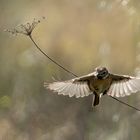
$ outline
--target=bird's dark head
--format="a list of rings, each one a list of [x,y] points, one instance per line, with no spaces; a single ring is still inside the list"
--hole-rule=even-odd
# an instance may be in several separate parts
[[[109,75],[109,74],[108,70],[104,67],[97,67],[95,70],[97,74],[97,78],[100,79],[104,79],[108,77]]]

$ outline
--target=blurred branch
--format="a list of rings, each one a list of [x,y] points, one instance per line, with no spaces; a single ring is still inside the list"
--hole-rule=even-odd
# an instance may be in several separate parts
[[[64,67],[53,59],[46,54],[36,43],[32,37],[32,35],[29,35],[29,37],[39,51],[46,57],[55,64],[60,67],[65,71],[71,74],[76,77],[78,76],[76,75],[72,72]]]

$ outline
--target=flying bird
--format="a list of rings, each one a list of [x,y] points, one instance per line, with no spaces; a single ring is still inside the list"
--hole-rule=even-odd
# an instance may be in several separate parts
[[[97,67],[93,72],[87,75],[75,78],[70,80],[64,81],[59,81],[51,83],[44,82],[44,87],[58,93],[58,94],[67,95],[70,97],[71,97],[75,96],[76,98],[88,96],[92,94],[96,97],[94,97],[92,103],[92,107],[98,105],[101,97],[106,94],[113,97],[122,97],[130,95],[139,91],[140,91],[140,78],[126,75],[119,75],[110,73],[105,67]]]

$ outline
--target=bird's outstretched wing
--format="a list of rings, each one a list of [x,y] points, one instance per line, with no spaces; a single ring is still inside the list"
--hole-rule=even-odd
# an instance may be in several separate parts
[[[77,98],[87,96],[91,94],[92,94],[92,92],[89,87],[88,84],[88,83],[90,79],[90,78],[94,78],[94,73],[91,73],[91,74],[84,76],[72,79],[72,80],[65,81],[59,82],[54,82],[49,84],[45,82],[44,85],[44,87],[54,91],[55,92],[59,93],[57,94],[68,95],[70,97],[76,96],[75,97]]]
[[[122,97],[127,96],[133,93],[135,93],[139,91],[140,91],[140,78],[128,76],[126,75],[119,75],[111,74],[112,79],[112,83],[107,93],[108,95],[116,97]]]

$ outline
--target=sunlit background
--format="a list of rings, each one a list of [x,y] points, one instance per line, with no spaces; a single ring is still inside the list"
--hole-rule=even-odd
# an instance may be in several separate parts
[[[107,67],[111,72],[120,74],[139,75],[140,67],[140,4],[139,0],[0,0],[0,87],[0,140],[140,140],[140,113],[106,96],[101,99],[100,105],[96,107],[93,111],[89,111],[91,106],[92,96],[79,99],[71,98],[64,96],[59,96],[43,88],[43,82],[47,80],[49,82],[53,81],[53,77],[58,80],[67,80],[74,77],[57,66],[47,59],[36,49],[31,41],[27,36],[19,35],[15,37],[3,31],[6,28],[12,28],[19,24],[31,21],[35,18],[46,17],[34,30],[32,35],[38,45],[50,56],[58,62],[73,72],[78,75],[83,75],[93,71],[95,67],[102,65]],[[140,96],[138,93],[128,97],[120,98],[124,101],[139,108],[140,108]]]

